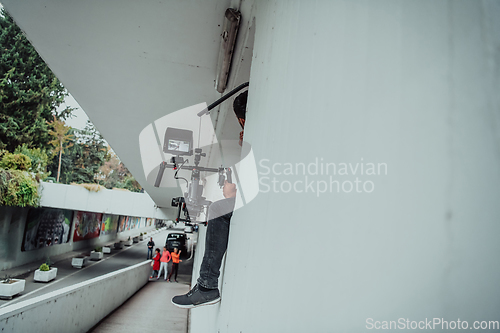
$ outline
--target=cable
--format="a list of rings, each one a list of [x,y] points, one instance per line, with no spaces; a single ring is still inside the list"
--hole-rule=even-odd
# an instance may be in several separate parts
[[[201,117],[198,119],[200,120],[199,123],[198,140],[198,148],[200,148],[200,144],[201,130],[201,126],[202,122],[201,121]]]
[[[200,117],[204,115],[205,114],[209,114],[209,111],[229,98],[236,93],[244,88],[249,86],[249,82],[245,82],[247,83],[244,83],[232,90],[227,94],[220,98],[210,105],[206,109],[196,114]]]
[[[182,177],[177,177],[177,175],[179,171],[182,167],[188,160],[186,159],[177,169],[177,170],[174,175],[174,179],[181,179],[185,180],[187,184],[186,187],[187,185],[187,190],[189,190],[189,184],[188,180]]]

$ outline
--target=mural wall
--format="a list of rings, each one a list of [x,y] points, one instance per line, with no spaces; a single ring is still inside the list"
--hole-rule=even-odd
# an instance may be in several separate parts
[[[50,208],[33,208],[29,210],[24,235],[23,242],[21,248],[22,251],[28,251],[50,246],[69,242],[70,231],[73,215],[73,211],[69,210]]]
[[[101,235],[105,235],[113,233],[116,233],[118,230],[118,225],[119,217],[118,215],[104,214],[102,219],[101,228]]]
[[[99,236],[101,224],[103,213],[98,213],[78,211],[75,215],[74,222],[75,227],[74,231],[73,242],[95,238]]]
[[[119,223],[118,232],[122,232],[128,230],[129,217],[127,216],[119,216]]]
[[[59,244],[68,243],[71,239],[71,225],[74,224],[73,237],[74,242],[91,239],[105,235],[152,226],[156,223],[154,218],[123,216],[91,212],[76,211],[52,208],[31,208],[28,213],[21,250],[28,251]]]

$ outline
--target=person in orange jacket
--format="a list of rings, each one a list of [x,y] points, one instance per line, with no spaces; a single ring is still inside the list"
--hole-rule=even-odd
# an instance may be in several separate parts
[[[172,268],[167,280],[167,282],[170,282],[170,279],[173,273],[175,272],[175,277],[174,275],[175,282],[179,282],[177,280],[178,268],[179,262],[182,262],[182,260],[179,260],[180,255],[182,251],[178,251],[178,249],[174,247],[174,251],[175,252],[171,253],[172,261]]]

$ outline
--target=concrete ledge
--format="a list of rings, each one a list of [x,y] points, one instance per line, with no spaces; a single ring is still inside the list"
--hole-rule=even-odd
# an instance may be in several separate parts
[[[122,304],[147,283],[151,267],[149,260],[142,263],[126,268],[41,296],[21,302],[0,309],[0,327],[2,327],[2,333],[11,332],[29,332],[35,329],[39,333],[68,332],[86,332],[94,326],[111,312]]]

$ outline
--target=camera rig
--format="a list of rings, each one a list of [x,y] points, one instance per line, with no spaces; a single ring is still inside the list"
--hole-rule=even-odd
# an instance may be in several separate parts
[[[164,140],[163,151],[175,155],[170,158],[170,163],[163,161],[160,165],[154,186],[159,188],[165,169],[170,168],[176,171],[174,175],[174,179],[182,179],[186,181],[187,185],[187,190],[182,197],[176,197],[172,198],[171,205],[178,208],[176,222],[183,222],[187,223],[196,222],[206,224],[208,221],[200,222],[196,221],[202,211],[208,208],[212,202],[203,197],[203,192],[204,186],[201,182],[200,172],[211,172],[219,174],[218,185],[222,188],[226,180],[232,184],[232,171],[230,167],[209,168],[199,166],[202,157],[206,157],[201,148],[192,149],[193,143],[193,138],[192,131],[188,130],[173,128],[168,127],[166,131]],[[197,114],[200,117],[206,114],[209,114],[210,110],[220,104],[245,87],[249,86],[249,81],[240,85],[219,99]],[[191,177],[190,181],[182,177],[177,176],[179,170],[191,170]],[[194,165],[184,165],[190,162],[182,156],[193,156],[194,153]],[[183,212],[184,218],[180,217]]]

